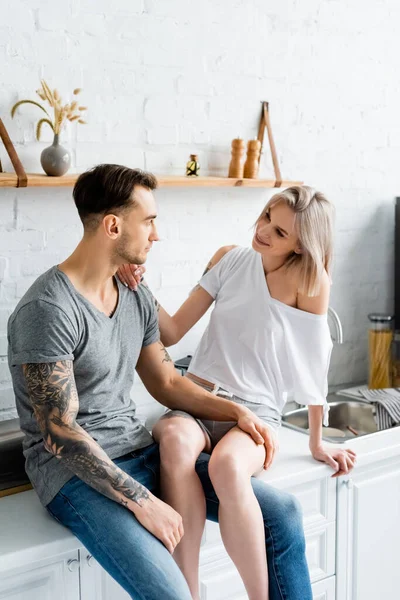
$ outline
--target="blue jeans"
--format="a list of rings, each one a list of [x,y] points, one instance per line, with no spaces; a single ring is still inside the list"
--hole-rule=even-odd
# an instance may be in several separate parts
[[[68,527],[102,566],[128,593],[135,600],[192,600],[185,580],[174,560],[163,544],[141,525],[130,511],[99,493],[75,476],[61,490],[47,507],[51,515],[64,525]],[[312,596],[309,576],[305,555],[305,545],[301,513],[297,500],[287,493],[280,491],[257,479],[252,478],[253,489],[261,507],[264,519],[269,574],[270,600],[311,600]],[[153,493],[158,495],[159,467],[158,444],[152,445],[114,460],[119,467]],[[203,486],[207,502],[207,519],[218,521],[218,500],[208,475],[208,455],[202,453],[197,462],[196,469]]]

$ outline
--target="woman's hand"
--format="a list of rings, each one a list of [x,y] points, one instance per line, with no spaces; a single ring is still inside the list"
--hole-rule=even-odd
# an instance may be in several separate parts
[[[128,264],[124,264],[118,269],[117,273],[118,277],[122,283],[132,291],[136,291],[139,284],[146,269],[144,265]]]
[[[267,470],[271,465],[278,448],[277,436],[274,433],[271,428],[266,425],[262,420],[249,410],[243,415],[238,418],[238,427],[250,435],[256,444],[265,445],[265,454],[264,469]]]
[[[321,444],[321,445],[311,450],[313,458],[319,461],[327,464],[332,467],[335,472],[331,477],[338,477],[342,475],[347,474],[353,469],[356,461],[356,453],[350,449],[345,449],[326,447]]]

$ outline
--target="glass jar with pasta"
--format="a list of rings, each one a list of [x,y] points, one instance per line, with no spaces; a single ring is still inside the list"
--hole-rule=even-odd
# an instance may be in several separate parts
[[[379,313],[374,313],[367,315],[370,321],[369,328],[369,374],[368,387],[372,389],[387,388],[391,387],[391,346],[393,337],[392,324],[393,317],[391,315]]]

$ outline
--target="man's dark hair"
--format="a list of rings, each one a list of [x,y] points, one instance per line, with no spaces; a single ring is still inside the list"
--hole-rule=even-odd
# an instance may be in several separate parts
[[[133,193],[135,186],[141,186],[149,190],[157,189],[157,180],[155,176],[139,169],[132,169],[124,166],[111,164],[101,164],[81,174],[75,184],[73,191],[73,198],[85,230],[94,230],[99,224],[101,219],[106,215],[112,213],[118,214],[135,205]]]

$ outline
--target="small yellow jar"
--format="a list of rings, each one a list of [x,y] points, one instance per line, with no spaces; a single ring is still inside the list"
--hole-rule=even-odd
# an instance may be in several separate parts
[[[186,176],[198,176],[200,168],[200,165],[198,161],[198,156],[194,154],[190,154],[190,159],[188,162],[186,166]]]

